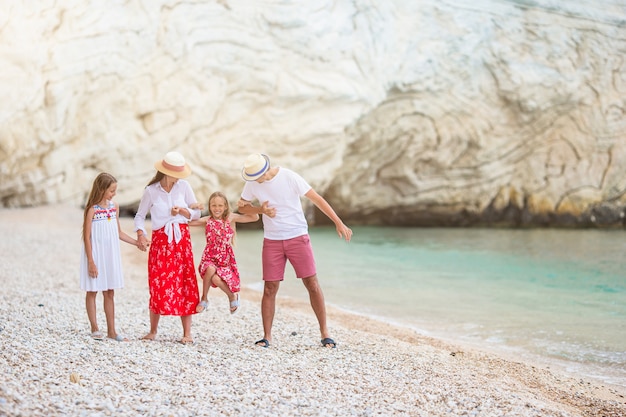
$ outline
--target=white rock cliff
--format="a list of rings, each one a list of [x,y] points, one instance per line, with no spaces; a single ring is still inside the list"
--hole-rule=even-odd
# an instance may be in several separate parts
[[[184,154],[195,171],[189,179],[200,200],[219,188],[235,202],[243,185],[239,168],[249,152],[268,152],[274,163],[298,170],[347,220],[355,223],[429,225],[623,225],[626,200],[626,2],[614,0],[447,0],[192,1],[35,1],[0,3],[0,203],[6,208],[64,202],[82,206],[97,172],[109,171],[119,179],[117,202],[133,208],[154,171],[153,163],[174,148]]]

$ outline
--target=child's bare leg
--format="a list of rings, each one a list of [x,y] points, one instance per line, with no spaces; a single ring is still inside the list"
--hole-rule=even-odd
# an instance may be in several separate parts
[[[116,338],[117,334],[115,328],[115,317],[114,294],[114,290],[103,291],[104,303],[104,309],[107,325],[107,336],[110,338]]]
[[[237,295],[230,290],[230,289],[224,280],[220,278],[216,273],[212,278],[212,283],[222,290],[228,297],[229,301],[230,302],[234,301],[237,299]],[[238,307],[234,307],[230,307],[231,312],[235,311]]]
[[[97,292],[86,291],[85,304],[89,322],[90,322],[91,332],[93,333],[99,331],[99,328],[97,323],[96,314],[96,300]]]
[[[211,285],[212,278],[215,274],[216,273],[216,269],[212,267],[209,267],[205,273],[205,274],[203,278],[203,287],[202,300],[206,301],[208,298],[208,293],[210,289]]]
[[[211,286],[212,277],[216,274],[216,269],[210,266],[206,271],[203,277],[202,293],[201,302],[196,308],[196,312],[199,313],[205,310],[207,305],[208,295],[209,290]]]
[[[224,280],[220,278],[216,273],[212,278],[212,283],[219,288],[228,296],[230,302],[235,300],[235,295],[230,289]]]

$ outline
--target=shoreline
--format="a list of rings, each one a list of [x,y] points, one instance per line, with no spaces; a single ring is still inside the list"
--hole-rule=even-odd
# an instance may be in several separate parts
[[[0,359],[4,371],[0,381],[0,412],[9,415],[79,415],[84,413],[134,415],[213,415],[234,414],[283,415],[471,415],[552,416],[626,416],[626,389],[601,384],[594,380],[535,363],[521,362],[496,352],[481,350],[421,334],[417,330],[327,305],[329,326],[338,345],[337,349],[321,349],[316,321],[308,301],[278,296],[273,345],[267,350],[252,345],[262,334],[259,291],[243,286],[241,311],[232,316],[227,313],[227,299],[214,288],[209,294],[209,310],[193,317],[194,346],[176,344],[182,333],[178,317],[162,317],[156,342],[138,341],[148,327],[148,294],[145,273],[147,254],[121,241],[126,287],[115,292],[117,330],[130,338],[131,342],[95,341],[90,338],[82,291],[77,287],[82,210],[64,205],[21,209],[0,209],[0,232],[10,238],[0,241],[0,251],[10,254],[0,275],[5,288],[0,296],[0,346],[5,354]],[[101,299],[98,295],[98,318],[101,329],[105,327]],[[122,230],[132,232],[132,219],[121,218]]]
[[[626,386],[610,381],[619,378],[607,373],[607,369],[599,365],[594,364],[570,361],[563,359],[542,356],[538,354],[529,352],[523,349],[501,345],[483,344],[462,340],[461,335],[443,336],[439,334],[432,334],[428,331],[413,325],[381,316],[370,315],[350,310],[344,309],[340,306],[330,305],[338,311],[345,313],[348,317],[359,316],[379,324],[397,328],[400,332],[404,331],[415,334],[432,342],[427,343],[440,343],[444,346],[448,346],[450,350],[458,349],[463,350],[469,350],[489,355],[493,355],[510,362],[519,362],[530,366],[544,369],[566,376],[588,380],[626,398]],[[308,305],[305,301],[299,308],[306,309]],[[623,380],[620,372],[619,381]],[[605,398],[612,398],[611,394]]]
[[[450,337],[431,336],[419,329],[407,324],[391,320],[385,317],[378,317],[347,310],[339,306],[327,304],[329,320],[337,321],[342,327],[351,327],[356,322],[362,324],[368,333],[374,333],[383,336],[390,336],[414,344],[426,344],[447,351],[453,356],[470,354],[481,357],[492,357],[497,360],[551,373],[557,378],[570,378],[574,380],[583,381],[589,385],[594,385],[598,395],[605,399],[612,399],[626,403],[626,387],[606,382],[598,378],[576,372],[568,372],[566,361],[553,360],[532,354],[527,354],[520,358],[515,351],[510,351],[492,346],[479,346]],[[293,297],[279,296],[280,302],[285,304],[291,309],[295,309],[313,314],[310,305],[305,300],[297,299]],[[257,300],[260,304],[260,294]],[[250,290],[256,294],[257,290]]]

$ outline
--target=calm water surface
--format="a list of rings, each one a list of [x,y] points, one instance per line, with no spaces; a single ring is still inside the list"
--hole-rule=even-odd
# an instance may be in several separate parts
[[[328,303],[352,311],[410,327],[424,334],[537,360],[626,388],[626,232],[589,230],[522,230],[387,228],[355,228],[352,242],[348,243],[338,238],[333,228],[312,228],[310,232],[321,282]],[[240,230],[237,235],[236,250],[243,284],[260,290],[262,231]],[[289,265],[287,277],[279,293],[308,300],[306,292]],[[204,247],[202,231],[194,230],[194,252]]]

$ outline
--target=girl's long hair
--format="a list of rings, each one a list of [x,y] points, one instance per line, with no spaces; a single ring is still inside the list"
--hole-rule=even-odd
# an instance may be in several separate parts
[[[96,177],[93,182],[92,188],[87,201],[84,208],[83,220],[82,237],[84,239],[85,226],[87,221],[91,221],[91,219],[87,219],[88,210],[95,205],[103,199],[106,191],[112,184],[117,183],[116,178],[109,173],[103,172]]]

